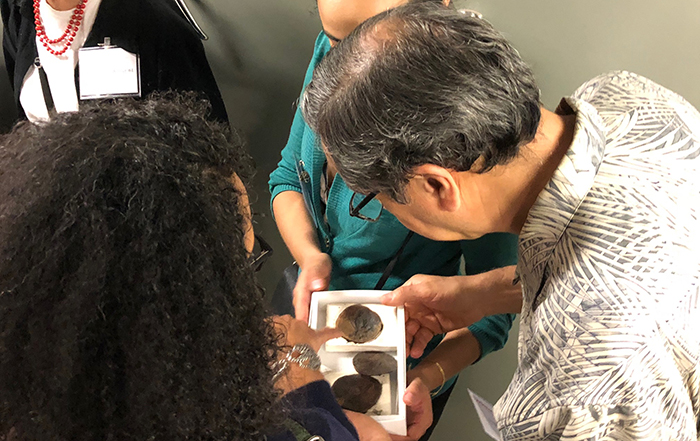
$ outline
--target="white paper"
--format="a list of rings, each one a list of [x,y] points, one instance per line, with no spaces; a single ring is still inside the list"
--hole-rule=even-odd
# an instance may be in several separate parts
[[[120,48],[112,46],[113,47],[102,47],[84,48],[79,51],[79,73],[80,99],[107,98],[129,96],[140,96],[141,92],[140,87],[139,56]]]
[[[468,388],[469,393],[477,412],[485,432],[488,435],[496,441],[501,441],[501,439],[495,417],[493,411],[493,405],[469,389]]]

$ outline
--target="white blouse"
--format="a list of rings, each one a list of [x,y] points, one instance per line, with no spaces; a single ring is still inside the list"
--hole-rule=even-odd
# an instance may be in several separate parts
[[[77,111],[79,106],[75,81],[75,71],[78,61],[78,52],[85,42],[95,21],[101,0],[88,0],[85,5],[84,16],[80,27],[72,43],[71,48],[62,55],[56,56],[47,51],[37,36],[36,41],[37,50],[41,64],[46,73],[55,107],[57,112],[66,112]],[[49,115],[43,94],[38,70],[35,65],[31,65],[25,76],[20,94],[20,102],[27,117],[30,121],[35,122],[49,119]],[[46,0],[40,0],[40,7],[41,18],[48,38],[58,38],[68,25],[74,10],[57,11],[48,4]]]

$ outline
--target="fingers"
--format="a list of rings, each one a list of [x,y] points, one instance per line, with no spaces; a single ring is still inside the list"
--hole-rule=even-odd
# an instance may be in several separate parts
[[[410,356],[414,358],[420,358],[428,344],[430,342],[434,335],[428,328],[421,327],[416,333],[413,339],[410,350]]]
[[[389,293],[384,296],[387,305],[394,306],[398,306],[409,303],[429,304],[435,297],[437,293],[436,288],[442,285],[447,278],[434,276],[423,275],[419,274],[412,277],[400,287]]]
[[[331,339],[341,337],[343,333],[339,329],[333,328],[325,328],[317,331],[317,336],[318,348],[324,343]]]
[[[293,290],[293,303],[295,312],[295,316],[297,319],[308,323],[311,294],[312,292],[302,287],[298,286]]]
[[[402,306],[406,303],[414,300],[415,296],[415,292],[412,287],[416,285],[404,285],[389,293],[385,294],[381,297],[381,301],[384,305],[393,306]]]
[[[430,402],[430,392],[429,390],[420,377],[416,376],[407,386],[404,395],[403,400],[406,405],[414,411],[419,410],[424,410],[425,405]]]
[[[309,259],[309,263],[303,268],[301,272],[293,293],[293,302],[296,318],[308,323],[310,303],[312,293],[318,291],[322,291],[328,288],[330,282],[331,270],[332,266],[330,258],[327,254],[320,254]]]
[[[433,418],[430,392],[420,378],[417,378],[408,385],[404,394],[403,400],[410,412],[410,418],[407,430],[407,439],[417,440],[425,433],[432,423]]]
[[[308,289],[313,292],[327,289],[330,283],[331,269],[331,262],[329,256],[326,254],[322,254],[305,268],[306,278],[308,285]]]
[[[343,410],[348,419],[356,429],[360,441],[388,441],[392,439],[383,427],[375,420],[366,414],[362,414],[347,410]]]
[[[406,321],[405,329],[406,343],[406,353],[409,353],[414,340],[415,335],[421,327],[420,323],[418,321],[411,319]]]

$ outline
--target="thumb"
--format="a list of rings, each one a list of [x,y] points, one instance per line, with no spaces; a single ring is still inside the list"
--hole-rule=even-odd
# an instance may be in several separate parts
[[[330,269],[327,265],[323,264],[317,264],[309,268],[309,281],[310,287],[312,291],[318,291],[325,290],[329,286],[330,278]]]
[[[404,403],[415,410],[421,409],[423,404],[422,397],[429,396],[430,392],[427,387],[420,378],[415,378],[406,388],[403,399]]]
[[[407,303],[411,302],[415,297],[415,290],[409,285],[404,285],[389,293],[382,295],[381,300],[382,304],[390,306],[402,306]]]
[[[311,290],[315,292],[318,291],[322,291],[326,289],[328,287],[329,283],[327,279],[321,278],[313,278],[311,282]]]

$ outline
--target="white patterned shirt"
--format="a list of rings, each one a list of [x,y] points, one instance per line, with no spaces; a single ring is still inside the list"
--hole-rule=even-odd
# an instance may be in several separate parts
[[[574,141],[556,172],[532,208],[520,236],[518,270],[523,288],[523,307],[520,326],[518,368],[509,387],[494,408],[503,440],[669,440],[698,441],[700,418],[700,113],[680,96],[640,76],[626,72],[615,72],[589,80],[561,105],[577,115]]]

